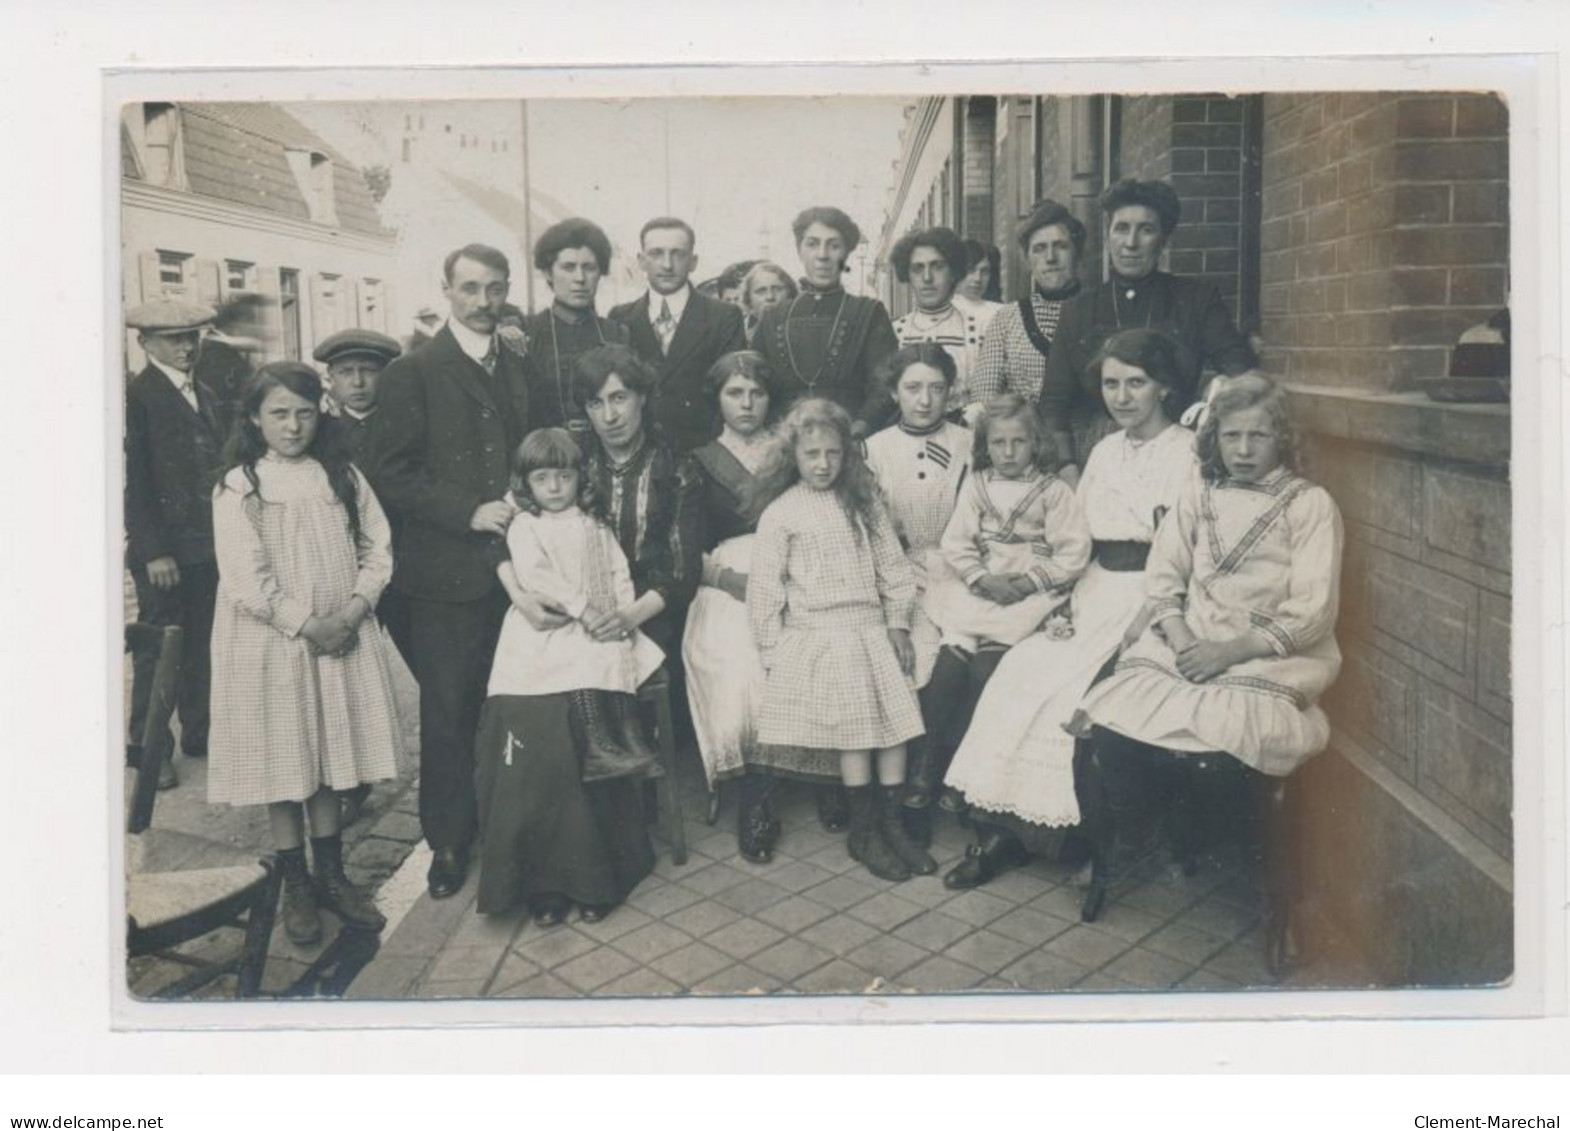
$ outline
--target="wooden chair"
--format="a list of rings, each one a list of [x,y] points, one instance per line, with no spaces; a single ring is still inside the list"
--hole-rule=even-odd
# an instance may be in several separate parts
[[[662,666],[639,687],[637,697],[640,702],[651,704],[655,715],[657,749],[665,772],[656,782],[660,822],[670,847],[672,863],[680,867],[688,861],[681,797],[681,785],[678,777],[671,697],[671,682],[667,670]]]
[[[172,871],[157,871],[155,833],[151,826],[161,765],[173,753],[169,724],[175,705],[180,679],[182,636],[179,626],[160,627],[133,623],[125,627],[125,649],[156,654],[140,764],[134,774],[128,814],[127,945],[129,958],[153,954],[193,969],[155,994],[160,998],[180,998],[225,975],[235,975],[237,998],[258,996],[282,882],[274,858],[225,866]],[[222,961],[206,961],[174,948],[225,927],[240,928],[244,937],[238,953]]]

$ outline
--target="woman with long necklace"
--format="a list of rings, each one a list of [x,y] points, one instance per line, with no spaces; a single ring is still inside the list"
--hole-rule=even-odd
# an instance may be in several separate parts
[[[1059,473],[1077,481],[1079,466],[1099,439],[1115,430],[1089,363],[1110,336],[1125,329],[1158,329],[1172,336],[1180,344],[1181,379],[1203,396],[1201,374],[1207,369],[1233,376],[1255,367],[1259,362],[1214,285],[1157,270],[1163,252],[1180,219],[1181,205],[1176,192],[1166,182],[1125,179],[1109,187],[1099,201],[1107,222],[1106,243],[1111,270],[1108,280],[1064,305],[1039,405],[1069,466]]]
[[[807,396],[826,397],[839,403],[854,417],[859,436],[889,419],[891,406],[869,378],[880,361],[899,347],[884,304],[874,298],[849,295],[841,284],[846,262],[862,238],[858,226],[838,207],[812,207],[798,214],[792,226],[804,273],[798,297],[763,311],[753,343],[780,378],[788,402]]]

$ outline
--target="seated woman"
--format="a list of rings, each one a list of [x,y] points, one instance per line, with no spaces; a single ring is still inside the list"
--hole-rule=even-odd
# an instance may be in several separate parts
[[[764,672],[748,625],[745,604],[752,547],[759,517],[770,500],[758,476],[777,443],[770,427],[779,399],[769,365],[754,351],[737,351],[720,357],[706,376],[705,391],[724,422],[720,436],[692,453],[701,479],[704,543],[702,582],[689,610],[682,648],[688,698],[702,762],[712,792],[720,782],[742,776],[756,740],[756,719]],[[767,863],[779,828],[767,809],[765,779],[747,777],[738,822],[739,852],[750,861]]]
[[[1263,775],[1285,776],[1328,745],[1330,723],[1316,702],[1337,676],[1341,657],[1334,637],[1343,536],[1340,514],[1326,490],[1297,475],[1294,438],[1284,394],[1266,377],[1249,374],[1228,380],[1211,401],[1196,445],[1203,478],[1191,482],[1157,535],[1146,576],[1151,623],[1105,681],[1091,688],[1084,701],[1114,827],[1114,862],[1127,859],[1159,808],[1173,765],[1192,755],[1221,751]]]
[[[524,901],[539,925],[561,924],[575,903],[584,921],[599,921],[624,899],[654,866],[639,779],[618,777],[589,784],[582,781],[583,737],[572,725],[569,692],[497,694],[486,700],[477,741],[476,778],[483,849],[477,908],[483,914],[505,913]],[[583,626],[595,641],[627,639],[638,629],[670,655],[677,615],[697,584],[700,561],[699,477],[690,459],[681,459],[645,421],[645,408],[654,388],[654,373],[626,346],[604,346],[586,352],[575,364],[571,388],[576,407],[586,415],[592,430],[584,474],[629,565],[635,600],[586,619]],[[535,630],[550,630],[567,624],[566,610],[558,603],[523,591],[508,562],[497,571],[515,606]]]
[[[1073,776],[1074,738],[1064,730],[1093,678],[1111,656],[1142,609],[1145,561],[1156,528],[1196,469],[1192,433],[1173,423],[1188,402],[1189,388],[1181,377],[1174,340],[1158,331],[1128,330],[1113,336],[1093,362],[1105,402],[1121,430],[1101,441],[1091,454],[1076,493],[1093,538],[1092,563],[1073,590],[1068,621],[1072,629],[1036,633],[1007,652],[982,697],[945,782],[968,802],[979,838],[965,859],[944,878],[947,886],[958,889],[977,887],[1056,841],[1056,832],[1080,821]]]

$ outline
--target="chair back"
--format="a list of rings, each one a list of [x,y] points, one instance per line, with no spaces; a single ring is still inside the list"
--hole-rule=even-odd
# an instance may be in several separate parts
[[[159,776],[165,759],[171,756],[173,744],[169,724],[175,709],[180,681],[183,648],[182,629],[178,626],[156,626],[139,623],[130,623],[125,626],[125,650],[133,654],[144,653],[156,656],[145,723],[141,738],[141,752],[127,818],[127,832],[134,835],[144,832],[151,824]]]

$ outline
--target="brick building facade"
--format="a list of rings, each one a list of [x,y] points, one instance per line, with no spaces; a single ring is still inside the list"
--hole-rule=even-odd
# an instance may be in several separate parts
[[[1300,913],[1309,945],[1330,956],[1349,984],[1479,984],[1508,978],[1512,968],[1512,806],[1510,422],[1508,406],[1443,404],[1423,395],[1424,382],[1446,375],[1450,346],[1505,305],[1508,291],[1508,116],[1500,99],[1479,94],[1367,92],[1250,95],[1070,96],[927,99],[915,114],[945,114],[965,127],[917,139],[908,129],[899,169],[964,169],[944,210],[921,176],[895,181],[881,251],[911,228],[942,222],[1004,250],[1004,299],[1024,294],[1025,272],[1011,229],[1036,200],[1048,196],[1070,205],[1092,234],[1080,275],[1088,282],[1104,278],[1098,193],[1122,176],[1169,179],[1183,201],[1183,220],[1168,246],[1165,269],[1213,282],[1259,345],[1264,368],[1291,386],[1312,475],[1332,491],[1347,523],[1339,633],[1346,665],[1325,703],[1335,729],[1331,749],[1300,773]],[[879,291],[896,312],[909,302],[885,268]]]

